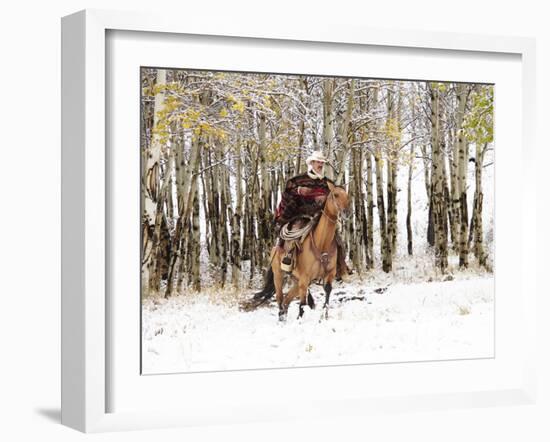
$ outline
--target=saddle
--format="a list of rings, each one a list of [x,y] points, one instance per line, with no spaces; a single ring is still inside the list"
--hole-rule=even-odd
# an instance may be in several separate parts
[[[307,237],[314,229],[321,215],[316,215],[314,216],[301,216],[283,225],[281,228],[279,236],[284,242],[284,247],[285,255],[283,258],[281,265],[281,269],[287,272],[291,272],[295,265],[296,256],[301,250],[301,246]]]

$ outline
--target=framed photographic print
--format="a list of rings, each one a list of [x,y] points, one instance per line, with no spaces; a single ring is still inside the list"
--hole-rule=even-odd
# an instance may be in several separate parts
[[[142,374],[481,358],[494,358],[493,208],[494,204],[494,84],[458,83],[141,67],[142,247]],[[332,250],[332,262],[323,266],[320,253]],[[285,228],[288,232],[276,247],[277,230]],[[289,289],[281,287],[281,299],[276,300],[276,285],[284,285],[287,278]],[[288,271],[279,270],[285,256],[290,262]],[[296,329],[287,318],[289,314],[300,319]]]
[[[534,393],[534,270],[527,264],[534,233],[528,226],[534,217],[532,121],[534,89],[534,43],[527,39],[385,31],[335,27],[325,33],[311,29],[235,27],[218,23],[181,25],[172,18],[86,10],[63,19],[63,239],[62,420],[67,425],[85,431],[256,421],[322,414],[359,415],[374,410],[413,410],[419,407],[460,407],[532,402]]]

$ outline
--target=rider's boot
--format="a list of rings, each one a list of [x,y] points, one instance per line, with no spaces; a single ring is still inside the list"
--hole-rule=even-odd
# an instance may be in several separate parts
[[[281,262],[281,270],[285,271],[286,272],[292,272],[293,268],[293,248],[289,249],[291,250],[285,250],[285,254]]]

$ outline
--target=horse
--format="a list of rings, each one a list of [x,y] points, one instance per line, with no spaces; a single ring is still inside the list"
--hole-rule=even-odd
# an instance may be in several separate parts
[[[271,268],[267,278],[272,277],[272,281],[267,280],[266,287],[262,292],[266,295],[266,289],[272,295],[274,290],[279,310],[279,321],[285,321],[289,305],[295,297],[299,297],[300,302],[298,319],[303,316],[307,298],[309,306],[313,308],[313,300],[310,293],[308,297],[308,288],[314,280],[322,281],[325,294],[325,316],[328,316],[328,307],[333,281],[336,275],[337,255],[337,248],[335,236],[337,222],[342,211],[347,210],[349,203],[348,195],[345,188],[328,183],[329,191],[318,222],[302,243],[301,250],[296,256],[296,262],[291,274],[294,284],[285,296],[283,292],[284,273],[281,267],[281,262],[285,252],[276,246],[271,250]]]

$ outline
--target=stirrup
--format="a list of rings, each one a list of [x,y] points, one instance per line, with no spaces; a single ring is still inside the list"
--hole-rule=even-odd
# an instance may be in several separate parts
[[[289,255],[285,255],[287,256],[284,256],[281,262],[280,269],[286,272],[292,272],[292,260],[290,256]]]

